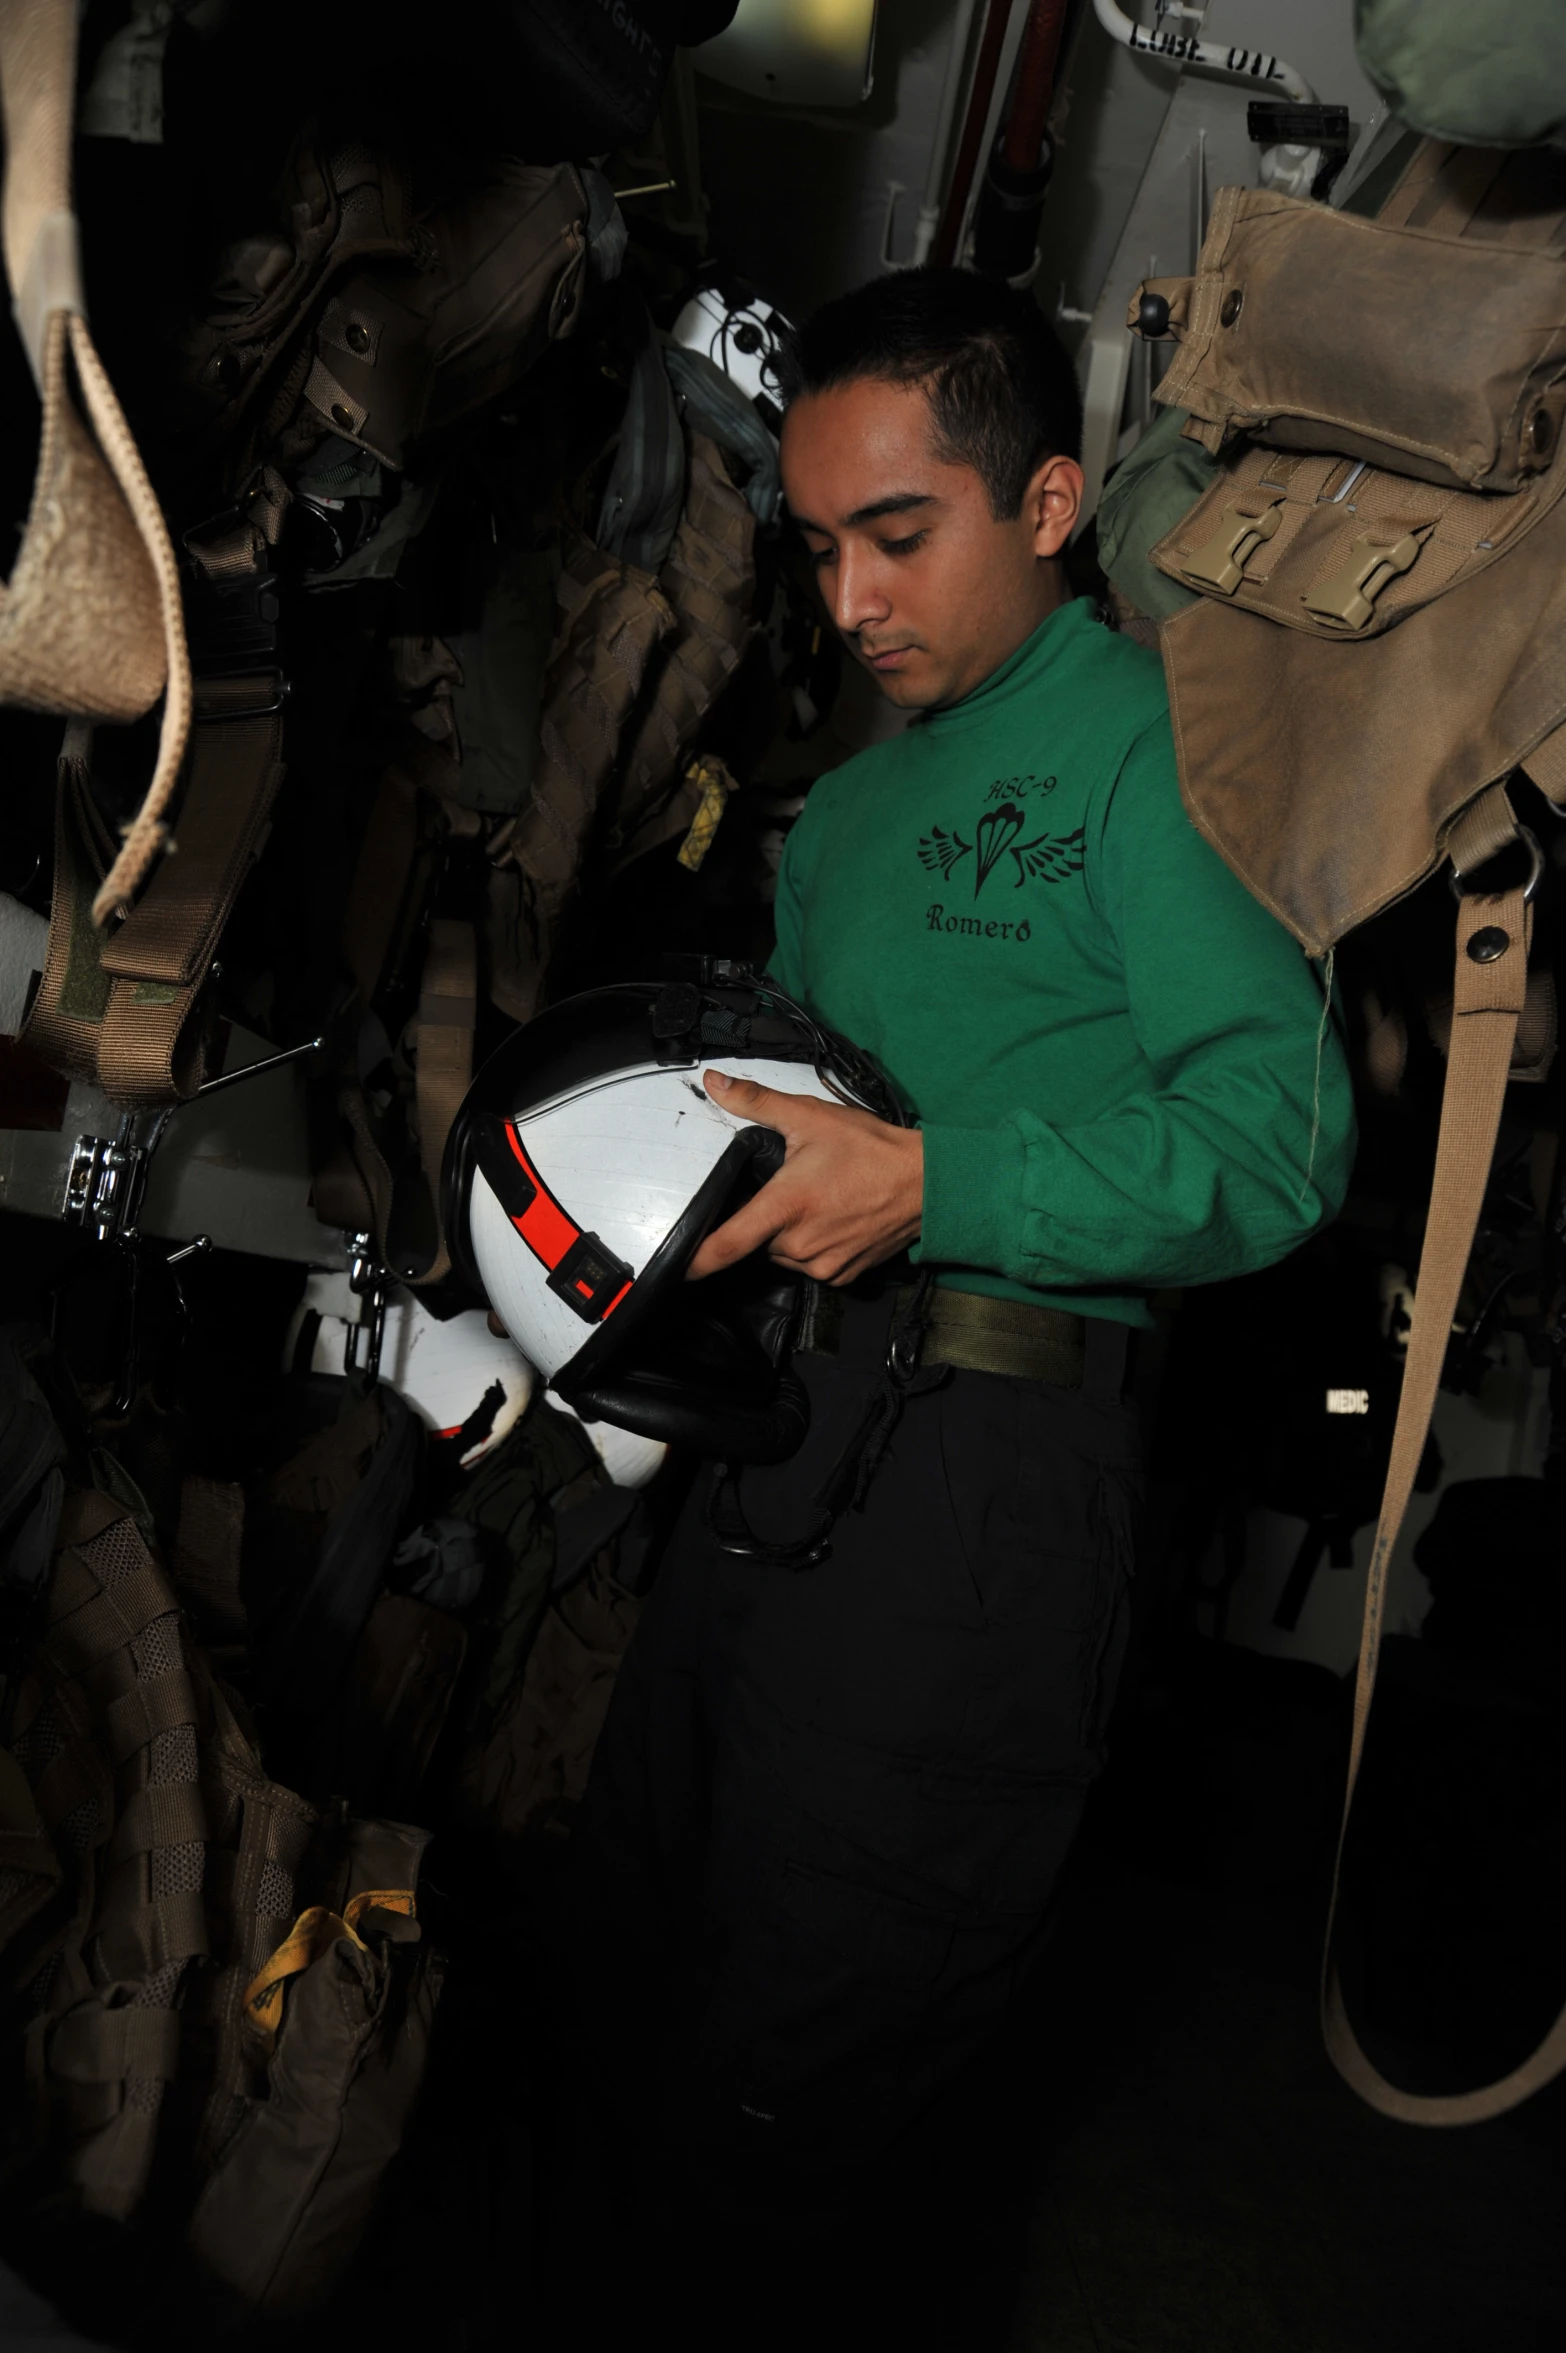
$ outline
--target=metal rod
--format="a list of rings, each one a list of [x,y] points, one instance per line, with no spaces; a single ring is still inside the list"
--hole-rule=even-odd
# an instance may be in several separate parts
[[[196,1099],[289,1064],[321,1049],[326,1042],[323,1034],[281,1052],[258,1060],[205,1082],[196,1092]]]

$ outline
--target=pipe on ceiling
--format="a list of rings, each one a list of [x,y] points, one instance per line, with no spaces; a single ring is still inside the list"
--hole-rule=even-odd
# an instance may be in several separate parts
[[[1016,285],[1030,284],[1038,263],[1038,230],[1053,163],[1053,147],[1046,127],[1054,96],[1055,73],[1068,14],[1069,0],[1032,0],[1019,54],[1009,110],[988,164],[975,216],[974,266],[980,273]]]
[[[937,266],[951,266],[956,259],[958,242],[966,216],[967,205],[993,96],[1013,0],[989,0],[959,148],[940,223],[930,258]]]
[[[1295,69],[1277,57],[1239,45],[1226,45],[1208,41],[1195,34],[1147,30],[1117,5],[1117,0],[1093,0],[1098,21],[1112,39],[1136,53],[1160,61],[1222,74],[1280,91],[1293,103],[1314,104],[1316,92]]]

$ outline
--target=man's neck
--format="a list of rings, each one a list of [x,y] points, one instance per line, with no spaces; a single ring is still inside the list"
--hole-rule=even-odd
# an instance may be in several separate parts
[[[952,708],[979,691],[1008,663],[1052,614],[1074,599],[1062,559],[1056,558],[1039,562],[1035,582],[1036,594],[1019,602],[1016,620],[982,674],[936,705],[925,706],[930,713]]]

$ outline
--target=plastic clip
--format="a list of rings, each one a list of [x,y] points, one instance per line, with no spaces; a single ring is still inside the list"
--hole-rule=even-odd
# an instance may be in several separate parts
[[[1245,564],[1259,546],[1273,538],[1281,521],[1281,508],[1276,500],[1258,512],[1250,513],[1235,504],[1224,507],[1216,534],[1180,563],[1184,576],[1223,595],[1232,595],[1243,580]]]
[[[1374,617],[1375,599],[1393,578],[1409,571],[1420,551],[1422,540],[1417,532],[1396,524],[1355,535],[1345,560],[1301,597],[1306,609],[1318,617],[1354,631],[1365,629]]]

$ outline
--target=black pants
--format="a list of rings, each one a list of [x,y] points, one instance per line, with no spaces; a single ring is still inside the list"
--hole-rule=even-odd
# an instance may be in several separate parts
[[[1122,1336],[1096,1327],[1083,1391],[963,1371],[908,1403],[863,1509],[838,1521],[829,1559],[808,1570],[767,1569],[720,1553],[704,1525],[711,1473],[700,1475],[620,1674],[574,1845],[571,1947],[578,2015],[620,2124],[605,2165],[639,2170],[651,2204],[773,2269],[781,2294],[811,2245],[828,2246],[960,2089],[1039,1953],[1054,1889],[1094,1778],[1126,1636],[1138,1470],[1134,1422],[1118,1391]],[[797,1358],[813,1407],[807,1445],[790,1464],[744,1474],[742,1502],[757,1536],[781,1543],[810,1526],[809,1498],[857,1420],[884,1350],[891,1301],[849,1300],[839,1356]]]

